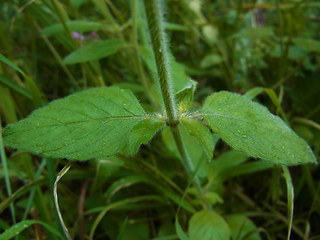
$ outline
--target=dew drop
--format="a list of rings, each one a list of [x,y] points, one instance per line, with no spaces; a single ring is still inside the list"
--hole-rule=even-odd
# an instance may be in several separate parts
[[[160,47],[159,52],[162,52],[162,49]]]
[[[242,138],[248,139],[248,136],[245,134],[241,135],[244,137]]]
[[[218,111],[222,111],[222,108],[218,108]]]
[[[285,146],[283,144],[281,148],[284,149],[285,149]]]
[[[239,133],[241,133],[241,131],[239,130],[236,131]]]

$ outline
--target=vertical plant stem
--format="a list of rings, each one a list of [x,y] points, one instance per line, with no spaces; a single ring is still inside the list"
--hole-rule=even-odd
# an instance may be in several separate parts
[[[194,176],[195,169],[191,160],[188,155],[184,145],[180,130],[178,125],[179,123],[178,111],[177,111],[173,93],[171,86],[172,79],[170,70],[168,53],[165,34],[163,24],[163,18],[161,5],[162,1],[158,0],[144,0],[145,5],[153,49],[155,56],[156,63],[162,96],[164,102],[166,113],[166,124],[170,127],[176,143],[178,149],[183,162],[184,167],[190,179],[193,178],[195,186],[199,193],[200,197],[202,197],[202,189],[200,181],[197,176]]]
[[[12,196],[12,192],[9,177],[8,169],[7,165],[7,161],[4,147],[2,135],[2,128],[0,124],[0,144],[1,161],[4,174],[5,182],[8,196]],[[10,209],[12,217],[12,221],[14,225],[16,222],[15,214],[15,210],[13,205],[14,204],[10,203]],[[1,124],[1,116],[0,118],[0,122]]]
[[[161,5],[162,1],[156,0],[145,0],[146,11],[151,38],[153,49],[155,56],[156,63],[162,96],[164,102],[166,113],[166,119],[167,125],[172,126],[176,126],[179,122],[178,115],[175,104],[174,98],[171,87],[172,78],[170,72],[169,59],[163,23],[163,18],[161,9]]]

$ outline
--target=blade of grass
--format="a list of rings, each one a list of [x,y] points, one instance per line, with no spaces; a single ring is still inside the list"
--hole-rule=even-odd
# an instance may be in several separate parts
[[[7,193],[10,197],[12,194],[11,186],[8,172],[7,159],[4,147],[2,135],[2,128],[1,123],[0,126],[0,151],[2,166],[4,174],[5,181]],[[16,224],[15,209],[13,204],[11,202],[10,204],[10,208],[12,220],[13,224]],[[0,124],[2,121],[1,120],[1,115],[0,117]]]
[[[30,226],[34,224],[40,224],[44,227],[50,232],[61,238],[62,236],[61,234],[52,227],[49,225],[41,221],[29,220],[24,220],[26,221],[22,221],[13,225],[0,235],[0,240],[7,240],[11,239],[16,236],[18,236],[20,232],[21,232]]]
[[[4,85],[10,89],[14,90],[15,92],[19,93],[29,99],[32,99],[30,92],[27,89],[20,86],[8,78],[0,74],[0,83]]]
[[[156,195],[145,195],[147,196],[142,196],[129,198],[112,203],[107,206],[102,210],[101,211],[95,220],[92,226],[90,231],[89,238],[90,240],[94,239],[93,236],[94,238],[95,231],[98,225],[106,214],[106,213],[112,209],[125,205],[141,201],[151,201],[149,200],[163,201],[162,197],[160,197]]]
[[[60,179],[67,173],[70,168],[72,164],[72,162],[69,162],[59,173],[54,183],[54,187],[53,191],[55,207],[59,218],[60,223],[63,229],[65,235],[68,240],[72,240],[72,239],[66,226],[63,219],[62,215],[60,211],[58,199],[57,190],[57,185]]]
[[[21,219],[26,220],[28,214],[30,209],[31,209],[31,208],[36,191],[36,190],[37,189],[33,188],[30,193],[28,200],[23,217],[23,218]],[[35,181],[39,179],[40,179],[41,173],[46,164],[44,160],[43,160],[40,165],[36,173],[35,174],[34,179]]]

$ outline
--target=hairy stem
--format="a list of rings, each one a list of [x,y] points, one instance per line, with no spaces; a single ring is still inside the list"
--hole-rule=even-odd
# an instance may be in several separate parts
[[[158,74],[159,81],[166,112],[166,122],[168,126],[170,126],[173,135],[179,152],[183,162],[184,167],[190,179],[193,178],[195,186],[197,189],[201,198],[202,198],[202,189],[200,181],[197,176],[194,176],[195,169],[193,164],[190,158],[187,153],[181,134],[179,126],[179,122],[178,112],[175,105],[174,96],[171,88],[171,84],[172,80],[169,63],[169,59],[165,34],[163,24],[163,20],[161,4],[163,2],[159,0],[144,0],[145,5],[153,49],[155,57]]]
[[[156,0],[145,0],[145,5],[149,28],[151,37],[152,45],[155,56],[156,64],[159,78],[162,97],[164,102],[166,113],[166,119],[167,125],[172,126],[178,125],[179,121],[178,114],[176,108],[174,97],[172,92],[171,85],[172,79],[170,71],[168,51],[167,49],[166,38],[164,30],[162,13],[160,5],[162,1]]]

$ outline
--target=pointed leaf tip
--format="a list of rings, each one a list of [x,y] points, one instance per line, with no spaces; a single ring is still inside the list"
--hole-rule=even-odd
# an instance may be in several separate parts
[[[214,131],[220,135],[223,140],[236,150],[244,152],[250,156],[259,158],[279,164],[292,165],[304,163],[316,163],[317,161],[312,151],[306,142],[301,138],[292,130],[278,117],[270,113],[266,107],[252,101],[246,97],[235,93],[223,91],[213,94],[207,98],[200,112],[206,122]]]

